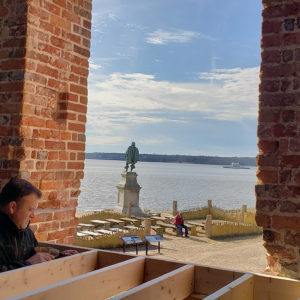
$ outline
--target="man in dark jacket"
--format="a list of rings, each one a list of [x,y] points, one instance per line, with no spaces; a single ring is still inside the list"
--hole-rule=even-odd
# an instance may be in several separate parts
[[[0,272],[11,270],[30,265],[35,264],[54,259],[54,256],[47,253],[35,253],[34,248],[38,244],[33,233],[29,227],[30,219],[34,218],[34,212],[38,206],[38,201],[41,197],[41,192],[30,183],[25,180],[17,178],[12,178],[3,188],[0,194]]]

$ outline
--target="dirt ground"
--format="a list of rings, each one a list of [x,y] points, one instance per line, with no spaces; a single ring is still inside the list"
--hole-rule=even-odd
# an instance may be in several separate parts
[[[154,244],[148,254],[152,257],[158,257],[160,258],[212,266],[220,267],[249,272],[262,273],[267,264],[266,259],[266,251],[262,245],[263,241],[261,236],[257,236],[234,237],[215,240],[209,239],[203,235],[195,237],[183,238],[170,234],[164,234],[164,243],[161,243],[161,254],[158,254],[157,248]],[[135,248],[129,246],[126,251],[131,254],[135,254]],[[145,255],[145,247],[139,247],[139,255]],[[122,251],[122,249],[110,249],[116,251]]]

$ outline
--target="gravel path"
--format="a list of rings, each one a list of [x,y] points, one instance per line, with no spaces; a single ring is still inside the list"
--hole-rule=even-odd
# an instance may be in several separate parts
[[[152,257],[157,257],[174,260],[211,266],[220,267],[249,272],[262,273],[267,264],[266,259],[266,251],[262,245],[263,241],[261,236],[232,237],[219,240],[215,240],[209,239],[204,236],[200,236],[187,238],[181,238],[171,234],[164,234],[165,241],[162,244],[161,254],[158,254],[157,247],[152,247],[148,254]],[[130,253],[135,254],[134,248],[128,248],[127,252]],[[145,255],[145,252],[141,249],[138,254]],[[113,250],[122,251],[121,249],[111,249]]]

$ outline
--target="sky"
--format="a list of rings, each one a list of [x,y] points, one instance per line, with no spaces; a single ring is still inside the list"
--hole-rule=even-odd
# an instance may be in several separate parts
[[[124,152],[134,140],[141,153],[203,155],[232,156],[255,156],[257,152],[257,111],[260,57],[261,8],[260,1],[246,0],[98,0],[93,2],[92,37],[89,82],[89,96],[87,130],[87,152]]]

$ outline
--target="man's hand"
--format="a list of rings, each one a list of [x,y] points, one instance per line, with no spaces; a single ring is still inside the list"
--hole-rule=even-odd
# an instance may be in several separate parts
[[[39,252],[37,253],[28,259],[26,260],[31,264],[37,264],[48,261],[53,260],[55,257],[52,255],[48,253],[43,252]]]
[[[76,250],[65,250],[60,253],[65,256],[69,256],[73,255],[78,254],[78,251]]]

